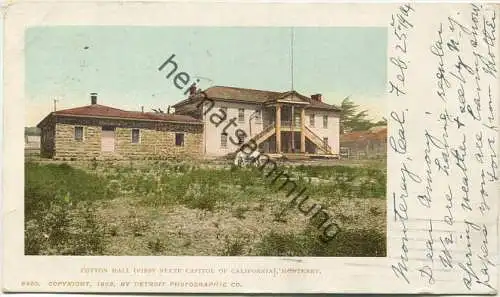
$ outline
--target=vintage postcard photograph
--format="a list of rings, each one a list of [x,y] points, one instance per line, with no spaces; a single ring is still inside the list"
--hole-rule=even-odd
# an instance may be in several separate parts
[[[497,289],[498,152],[497,6],[468,4],[289,4],[134,2],[104,2],[60,3],[57,9],[49,2],[22,2],[6,7],[4,49],[4,190],[3,211],[5,252],[3,260],[4,290],[11,292],[165,292],[318,293],[495,293]]]
[[[29,28],[26,32],[26,88],[25,213],[25,255],[124,255],[263,256],[386,256],[386,144],[387,132],[383,94],[385,90],[387,33],[385,28],[348,28],[336,27],[306,28],[263,27],[253,28],[219,27],[92,27],[57,26]]]

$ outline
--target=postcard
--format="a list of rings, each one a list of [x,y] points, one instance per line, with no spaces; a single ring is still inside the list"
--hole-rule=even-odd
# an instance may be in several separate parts
[[[403,3],[294,3],[111,1],[16,1],[4,6],[3,197],[3,291],[10,292],[133,293],[375,293],[495,294],[498,289],[498,52],[497,5],[482,3],[443,4]]]

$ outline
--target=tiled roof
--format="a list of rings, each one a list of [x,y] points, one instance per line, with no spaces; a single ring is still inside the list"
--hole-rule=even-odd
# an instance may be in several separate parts
[[[340,137],[340,142],[342,143],[353,142],[361,142],[369,140],[384,141],[386,140],[387,136],[387,128],[380,128],[375,131],[377,132],[365,131],[358,131],[342,134]]]
[[[243,88],[220,86],[214,86],[204,90],[204,91],[208,98],[225,100],[244,101],[251,103],[263,103],[283,98],[295,91],[277,92]],[[300,94],[295,92],[302,99],[310,103],[309,108],[314,107],[324,109],[328,109],[340,111],[338,107],[326,103],[313,100],[309,97]],[[178,103],[173,107],[180,106],[189,101],[189,98]]]
[[[69,109],[61,110],[51,113],[55,115],[68,116],[101,117],[123,119],[144,120],[153,121],[176,122],[196,123],[200,123],[200,121],[192,117],[184,115],[168,114],[134,111],[127,111],[115,108],[97,104],[90,105]]]
[[[269,100],[271,100],[281,95],[280,92],[267,91],[251,89],[231,87],[219,86],[215,86],[209,88],[205,90],[206,95],[210,98],[214,98],[230,100],[237,100],[263,103]]]

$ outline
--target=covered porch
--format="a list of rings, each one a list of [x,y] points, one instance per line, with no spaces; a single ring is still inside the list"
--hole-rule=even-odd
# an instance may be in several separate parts
[[[263,119],[264,129],[256,138],[262,151],[266,153],[280,153],[303,154],[307,153],[314,154],[321,153],[329,154],[331,150],[326,141],[318,136],[305,125],[305,109],[308,104],[302,102],[286,103],[278,102],[271,105],[265,106],[263,110]],[[258,137],[262,138],[260,143]]]
[[[270,127],[274,127],[274,135],[262,143],[265,152],[279,153],[283,152],[296,153],[306,153],[306,140],[304,132],[305,128],[305,104],[293,104],[275,103],[264,108],[263,113],[263,118],[264,130]]]

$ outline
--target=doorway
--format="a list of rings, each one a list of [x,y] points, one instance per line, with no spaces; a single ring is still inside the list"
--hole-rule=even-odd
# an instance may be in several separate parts
[[[115,150],[115,127],[108,126],[104,126],[102,127],[101,140],[101,148],[102,152],[114,152]]]

